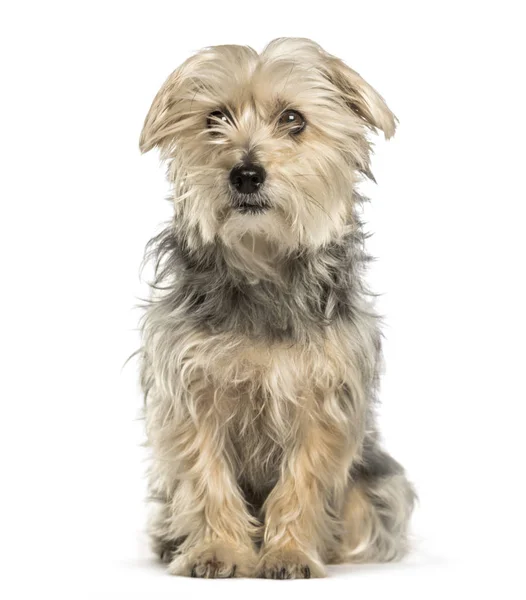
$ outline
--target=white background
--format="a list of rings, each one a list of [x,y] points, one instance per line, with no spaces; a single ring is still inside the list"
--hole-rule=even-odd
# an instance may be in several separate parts
[[[3,2],[1,11],[0,188],[2,406],[1,435],[0,583],[9,597],[214,598],[321,596],[327,598],[471,598],[498,593],[501,598],[524,598],[525,520],[524,466],[525,376],[525,145],[524,22],[519,2],[287,2],[251,1],[93,2]],[[123,363],[140,343],[135,329],[140,313],[132,307],[148,290],[138,275],[144,244],[170,215],[164,172],[155,153],[140,157],[137,138],[152,98],[168,74],[194,50],[218,43],[249,44],[260,51],[270,39],[285,35],[310,37],[344,59],[380,91],[400,120],[399,132],[389,144],[378,138],[373,169],[379,184],[364,186],[373,201],[367,211],[371,252],[378,258],[369,275],[387,322],[385,347],[387,367],[382,390],[381,426],[388,449],[405,465],[421,496],[414,522],[415,551],[399,565],[330,567],[328,580],[292,582],[251,580],[203,581],[169,577],[150,557],[144,534],[145,458],[135,362]]]

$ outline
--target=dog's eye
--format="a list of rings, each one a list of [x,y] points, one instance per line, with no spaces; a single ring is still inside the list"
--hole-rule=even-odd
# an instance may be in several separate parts
[[[279,124],[288,130],[290,134],[295,135],[299,134],[306,127],[306,122],[302,114],[297,111],[291,109],[283,112],[279,119]]]
[[[229,112],[225,110],[221,111],[217,110],[209,114],[207,118],[207,128],[215,128],[223,124],[232,124],[232,117]]]

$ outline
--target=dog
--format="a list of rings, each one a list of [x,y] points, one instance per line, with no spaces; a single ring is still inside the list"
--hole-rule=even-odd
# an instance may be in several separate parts
[[[375,405],[381,362],[381,329],[363,276],[367,265],[357,184],[371,175],[369,130],[392,137],[397,121],[381,96],[352,69],[308,39],[284,38],[273,40],[260,55],[249,47],[228,45],[206,48],[188,59],[167,78],[148,112],[140,138],[141,152],[156,148],[167,163],[175,216],[166,229],[150,242],[148,256],[155,260],[155,276],[142,323],[141,382],[144,393],[147,437],[152,456],[149,480],[154,512],[149,527],[153,548],[172,574],[207,578],[250,577],[285,579],[324,577],[326,563],[398,560],[408,549],[408,524],[416,495],[401,466],[382,449],[375,423]]]

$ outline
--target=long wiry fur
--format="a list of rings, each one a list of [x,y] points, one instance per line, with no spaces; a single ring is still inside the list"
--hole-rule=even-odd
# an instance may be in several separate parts
[[[360,200],[355,188],[362,174],[370,175],[367,129],[380,130],[388,137],[394,133],[395,120],[382,98],[356,73],[308,39],[278,39],[260,55],[245,46],[210,47],[192,57],[168,78],[153,102],[140,139],[143,152],[158,146],[167,164],[174,197],[174,220],[150,245],[157,265],[152,297],[143,321],[142,383],[145,392],[148,441],[152,450],[151,491],[158,507],[150,526],[155,549],[169,564],[170,573],[206,577],[253,576],[284,578],[323,576],[325,563],[338,561],[391,560],[401,557],[407,548],[407,526],[415,496],[399,464],[379,447],[373,408],[381,360],[379,324],[362,276],[368,258],[363,249],[363,233],[357,210]],[[256,214],[236,212],[236,193],[229,184],[228,172],[247,158],[264,166],[269,176],[254,199],[269,208]],[[304,132],[294,137],[279,127],[279,116],[287,109],[299,110],[308,122]],[[218,110],[229,111],[231,122],[206,125],[208,115]]]

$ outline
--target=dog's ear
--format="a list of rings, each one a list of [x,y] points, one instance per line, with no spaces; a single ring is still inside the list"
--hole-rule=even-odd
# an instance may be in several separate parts
[[[355,71],[349,67],[342,61],[333,56],[329,55],[325,63],[328,78],[340,91],[347,106],[364,121],[371,130],[381,130],[387,139],[393,136],[396,128],[397,120],[380,94]]]
[[[196,82],[195,73],[201,62],[208,57],[204,50],[187,59],[166,79],[154,99],[145,120],[141,134],[139,145],[141,152],[147,152],[155,147],[160,148],[161,152],[166,155],[172,150],[176,139],[184,127],[188,125],[188,121],[195,117],[197,112],[192,110],[197,93],[200,87]]]
[[[161,87],[154,99],[145,120],[140,137],[139,146],[142,153],[147,152],[155,147],[161,147],[162,150],[167,146],[169,139],[177,132],[177,112],[176,107],[180,90],[183,80],[180,67],[171,74]]]

